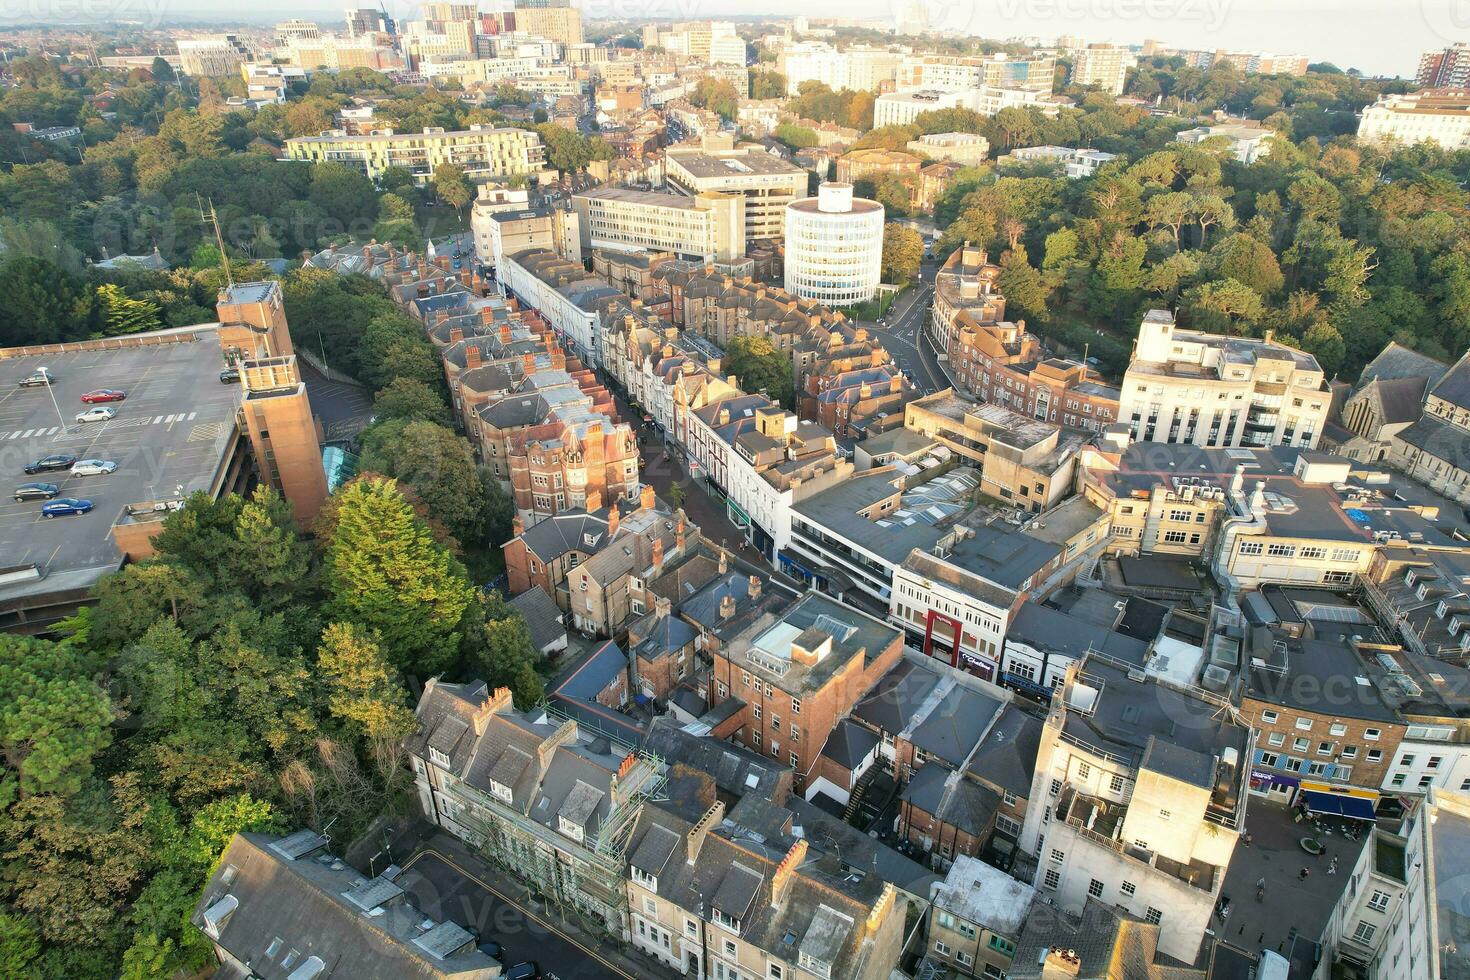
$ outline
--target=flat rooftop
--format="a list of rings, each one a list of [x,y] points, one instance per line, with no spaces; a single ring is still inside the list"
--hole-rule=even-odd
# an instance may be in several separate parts
[[[757,175],[794,175],[806,176],[806,171],[777,156],[761,151],[744,152],[738,151],[715,151],[671,149],[665,160],[676,164],[695,178],[715,178]]]
[[[698,199],[676,194],[653,191],[646,191],[618,186],[602,186],[578,193],[573,197],[591,200],[605,200],[684,210],[701,210],[701,204]]]
[[[0,358],[0,467],[11,482],[0,500],[0,554],[6,567],[36,564],[43,577],[0,585],[0,611],[25,604],[28,596],[90,587],[100,576],[119,567],[122,558],[113,540],[112,526],[131,520],[124,510],[130,505],[175,498],[200,490],[215,492],[238,439],[235,415],[243,395],[239,384],[221,384],[218,374],[224,365],[214,323],[171,333],[194,341]],[[50,482],[60,486],[61,496],[91,499],[96,509],[88,515],[47,520],[40,517],[41,502],[14,503],[8,490],[25,482]],[[62,453],[117,462],[117,472],[104,476],[74,477],[64,471],[28,476],[22,471],[27,462]],[[80,399],[83,393],[102,387],[126,390],[126,400],[109,404],[117,413],[112,421],[80,424],[73,420],[85,407]],[[55,406],[45,387],[21,388],[15,383],[43,365],[54,375]],[[58,405],[69,431],[63,431],[57,415]]]

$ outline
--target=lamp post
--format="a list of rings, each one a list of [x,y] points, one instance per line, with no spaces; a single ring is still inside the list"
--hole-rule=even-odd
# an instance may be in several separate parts
[[[46,386],[59,420],[62,434],[66,434],[69,430],[55,397],[52,385],[52,380],[48,368],[44,366],[40,366],[38,370],[46,379]]]

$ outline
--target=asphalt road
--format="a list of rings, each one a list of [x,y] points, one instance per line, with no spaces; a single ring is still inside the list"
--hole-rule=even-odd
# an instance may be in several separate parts
[[[452,920],[460,925],[477,929],[482,942],[493,940],[504,947],[506,967],[529,959],[537,962],[546,980],[599,980],[627,974],[599,958],[593,950],[586,949],[557,932],[548,921],[511,903],[490,885],[434,852],[423,852],[411,859],[397,883],[413,897],[416,905],[429,917]]]
[[[928,337],[927,328],[933,296],[932,267],[925,267],[921,282],[898,299],[885,318],[886,323],[867,324],[899,366],[926,395],[951,386]]]

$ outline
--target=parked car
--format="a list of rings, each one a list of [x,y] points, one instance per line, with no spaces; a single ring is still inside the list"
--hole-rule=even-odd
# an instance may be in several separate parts
[[[56,497],[59,493],[59,488],[56,484],[37,482],[21,484],[15,488],[13,496],[16,501],[36,500],[37,499],[46,500]]]
[[[504,957],[504,949],[499,943],[492,941],[487,941],[477,945],[480,952],[499,962],[503,963]]]
[[[90,512],[94,507],[93,501],[87,499],[69,498],[59,498],[43,505],[41,512],[45,518],[53,518],[57,516],[80,515]]]
[[[70,471],[73,476],[80,476],[107,475],[117,471],[117,462],[95,459],[87,459],[75,462],[72,466]]]
[[[102,422],[108,421],[115,417],[116,413],[114,409],[106,407],[95,407],[76,415],[76,421],[79,423]]]
[[[219,379],[221,383],[233,383],[238,381],[240,377],[240,373],[238,369],[234,368],[228,368],[219,372]]]
[[[78,456],[66,454],[54,454],[29,463],[24,468],[24,473],[32,475],[44,472],[70,469],[78,460]]]
[[[55,376],[45,371],[36,371],[19,381],[19,385],[23,387],[43,386],[47,386],[51,384],[56,380]]]
[[[540,980],[541,976],[538,963],[534,961],[524,961],[508,968],[502,975],[501,980]]]
[[[123,401],[126,397],[126,391],[117,389],[103,388],[85,393],[81,397],[82,402],[88,404],[95,404],[118,401]]]

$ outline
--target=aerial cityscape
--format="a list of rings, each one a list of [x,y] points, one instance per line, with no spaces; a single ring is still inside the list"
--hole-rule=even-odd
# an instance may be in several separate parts
[[[1189,6],[912,3],[772,12],[521,0],[407,3],[355,7],[14,7],[0,16],[0,468],[11,480],[0,514],[0,980],[543,980],[1470,980],[1470,27],[1432,0],[1392,21],[1286,0],[1281,15]]]

